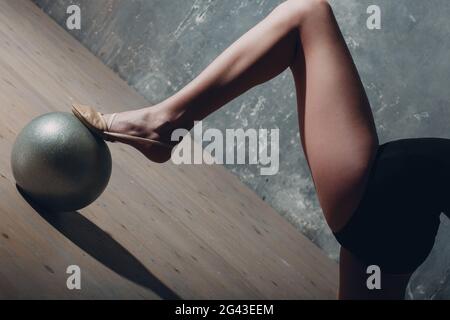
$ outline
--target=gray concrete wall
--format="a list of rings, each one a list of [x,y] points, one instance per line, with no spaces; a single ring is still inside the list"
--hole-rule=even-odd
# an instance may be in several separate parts
[[[65,25],[67,5],[78,4],[82,10],[82,30],[70,32],[152,103],[157,103],[180,89],[192,79],[231,43],[270,12],[280,0],[40,0],[34,1],[61,24]],[[450,19],[450,3],[446,0],[331,0],[334,10],[355,60],[371,101],[381,142],[400,138],[429,136],[450,137],[450,91],[448,87],[450,76]],[[274,80],[250,91],[207,119],[205,126],[219,128],[280,128],[281,144],[280,173],[270,177],[260,177],[258,168],[253,166],[227,166],[239,177],[315,243],[326,251],[332,258],[337,259],[338,247],[322,217],[309,172],[300,148],[293,81],[289,73],[285,72]],[[434,299],[450,298],[450,223],[444,218],[434,250],[427,261],[413,277],[408,292],[408,298],[421,299]],[[372,3],[382,8],[382,30],[370,30],[366,28],[367,8]]]

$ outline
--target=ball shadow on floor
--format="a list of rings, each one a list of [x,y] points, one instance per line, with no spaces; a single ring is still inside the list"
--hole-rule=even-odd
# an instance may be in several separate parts
[[[180,299],[180,297],[155,276],[136,258],[108,234],[78,212],[53,212],[41,207],[36,203],[18,186],[16,186],[21,195],[40,216],[78,247],[102,264],[123,277],[139,285],[151,290],[163,299]]]

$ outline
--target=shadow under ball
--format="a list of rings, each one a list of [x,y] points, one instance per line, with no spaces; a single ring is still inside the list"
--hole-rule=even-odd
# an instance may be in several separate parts
[[[12,171],[17,184],[23,192],[39,205],[53,212],[63,212],[74,211],[85,207],[97,199],[105,189],[110,179],[112,166],[111,154],[105,142],[94,134],[72,114],[60,112],[55,112],[40,116],[31,121],[18,135],[12,149],[11,162]]]

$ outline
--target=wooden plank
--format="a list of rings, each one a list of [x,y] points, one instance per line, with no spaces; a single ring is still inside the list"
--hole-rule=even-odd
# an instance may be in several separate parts
[[[50,111],[68,111],[73,101],[94,105],[106,113],[146,105],[147,101],[130,88],[86,49],[30,2],[23,0],[2,0],[0,4],[0,280],[0,298],[129,299],[135,298],[157,299],[163,297],[221,299],[334,299],[337,286],[337,266],[309,241],[235,177],[220,166],[176,166],[172,164],[159,165],[150,162],[131,148],[118,144],[110,145],[113,156],[113,174],[107,190],[94,204],[80,211],[58,215],[48,215],[35,209],[17,192],[10,168],[10,152],[17,133],[34,117]],[[82,269],[82,289],[70,291],[66,286],[66,267],[77,264]]]

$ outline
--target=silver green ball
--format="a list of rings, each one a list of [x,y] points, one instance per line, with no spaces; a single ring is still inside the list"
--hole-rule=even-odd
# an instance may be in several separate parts
[[[23,192],[39,205],[54,212],[63,212],[74,211],[85,207],[97,199],[105,189],[110,179],[112,166],[111,154],[105,142],[93,133],[72,114],[60,112],[55,112],[40,116],[31,121],[18,135],[12,149],[11,160],[12,171],[17,184]]]

